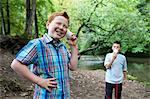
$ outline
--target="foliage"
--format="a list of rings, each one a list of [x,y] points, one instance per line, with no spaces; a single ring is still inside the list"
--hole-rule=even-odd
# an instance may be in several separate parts
[[[131,75],[127,75],[128,80],[137,80],[137,77],[135,77]]]
[[[122,44],[122,51],[123,53],[128,52],[137,53],[141,52],[142,53],[149,53],[150,51],[150,32],[149,34],[150,29],[149,25],[150,21],[149,14],[150,8],[149,4],[150,4],[148,0],[36,0],[36,2],[37,6],[36,6],[38,21],[39,36],[41,36],[45,33],[47,32],[45,25],[49,14],[53,13],[51,12],[66,10],[70,17],[70,30],[75,33],[79,33],[78,42],[80,52],[90,48],[94,48],[87,54],[103,54],[110,51],[112,43],[117,40],[120,40]],[[19,35],[19,36],[23,35],[25,26],[25,1],[20,0],[18,1],[13,0],[9,0],[11,25],[11,31],[10,35],[14,36]],[[4,11],[5,22],[6,20],[6,0],[2,0],[2,7]],[[34,34],[34,29],[33,31],[33,36]],[[0,26],[1,27],[1,23]]]
[[[141,15],[141,14],[137,8],[137,5],[141,2],[137,0],[111,0],[106,0],[101,2],[101,6],[98,6],[96,10],[93,14],[90,21],[87,24],[82,30],[83,34],[84,34],[83,41],[86,41],[88,41],[86,43],[84,42],[83,43],[82,49],[90,47],[92,47],[95,43],[100,44],[98,49],[99,51],[106,48],[111,48],[111,44],[116,40],[120,40],[122,43],[122,51],[123,53],[127,52],[131,52],[135,53],[140,52],[148,52],[148,49],[150,41],[150,34],[148,30],[148,25],[149,21],[147,22],[143,20],[145,20],[145,16]],[[80,17],[79,17],[82,22],[87,22],[84,20],[88,19],[89,15],[88,15],[91,10],[96,3],[92,3],[95,2],[96,2],[96,0],[94,1],[86,1],[90,3],[89,4],[83,3],[80,2],[79,8],[81,12],[79,14]],[[110,50],[108,49],[107,49],[108,51]],[[85,6],[88,5],[90,6]]]

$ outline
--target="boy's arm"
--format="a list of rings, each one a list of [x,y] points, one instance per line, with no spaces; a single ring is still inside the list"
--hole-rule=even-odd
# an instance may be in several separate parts
[[[47,90],[51,92],[51,89],[47,87],[55,88],[53,87],[57,87],[51,84],[56,84],[56,82],[52,82],[56,79],[54,78],[48,79],[44,79],[36,75],[29,70],[27,66],[19,62],[18,60],[14,59],[11,65],[11,68],[17,73],[21,75],[32,82],[39,85],[40,86],[47,89]]]
[[[112,68],[111,67],[112,65],[114,61],[114,60],[113,58],[110,62],[105,65],[106,69]]]
[[[117,53],[113,53],[113,56],[111,60],[109,61],[111,62],[109,62],[104,65],[106,68],[106,69],[110,69],[113,63],[117,56]],[[106,58],[107,58],[107,57],[106,56]]]
[[[73,47],[71,44],[70,48],[71,46],[71,55],[70,64],[72,65],[69,66],[70,70],[76,70],[78,62],[78,49],[77,45],[73,45]]]
[[[124,76],[124,80],[127,80],[127,72],[125,71],[123,71]]]
[[[127,79],[127,72],[125,71],[123,71],[124,79],[123,80],[123,84],[126,85]]]
[[[124,66],[123,71],[124,76],[124,80],[127,80],[127,61],[125,56]]]
[[[11,68],[16,72],[26,78],[34,83],[37,83],[40,79],[40,78],[31,72],[26,65],[21,64],[18,60],[14,59],[11,65]]]
[[[72,70],[72,71],[77,69],[78,59],[78,47],[76,43],[77,39],[73,40],[68,40],[68,42],[70,46],[71,50],[71,54],[70,61],[69,69]]]

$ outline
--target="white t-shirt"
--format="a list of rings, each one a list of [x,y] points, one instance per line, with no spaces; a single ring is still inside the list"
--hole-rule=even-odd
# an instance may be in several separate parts
[[[127,66],[126,57],[124,55],[120,54],[118,54],[111,67],[111,68],[106,70],[105,81],[109,83],[116,84],[122,83],[123,82],[124,74],[123,76],[123,71],[127,71]],[[108,53],[105,58],[104,65],[109,64],[112,59],[112,57],[113,53]]]

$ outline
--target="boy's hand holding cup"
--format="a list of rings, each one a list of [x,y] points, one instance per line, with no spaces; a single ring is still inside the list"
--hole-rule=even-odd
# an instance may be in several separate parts
[[[113,53],[118,54],[119,50],[118,52],[118,49],[114,49],[113,52]]]
[[[113,59],[116,59],[118,52],[119,52],[118,49],[113,49]]]
[[[73,46],[76,46],[76,42],[77,38],[68,28],[66,35],[66,39],[67,38],[69,44]]]

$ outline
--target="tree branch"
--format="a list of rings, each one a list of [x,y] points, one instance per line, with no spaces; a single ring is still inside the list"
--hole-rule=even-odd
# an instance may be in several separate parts
[[[99,46],[99,44],[97,44],[97,45],[91,48],[89,48],[80,52],[79,51],[79,55],[82,55],[90,51],[97,49]]]
[[[102,1],[97,3],[94,8],[92,12],[91,12],[89,17],[86,22],[83,22],[79,28],[76,35],[78,37],[81,30],[89,21],[90,23],[91,18],[93,14],[96,10],[96,9],[99,5],[100,3],[101,5],[103,0]]]

